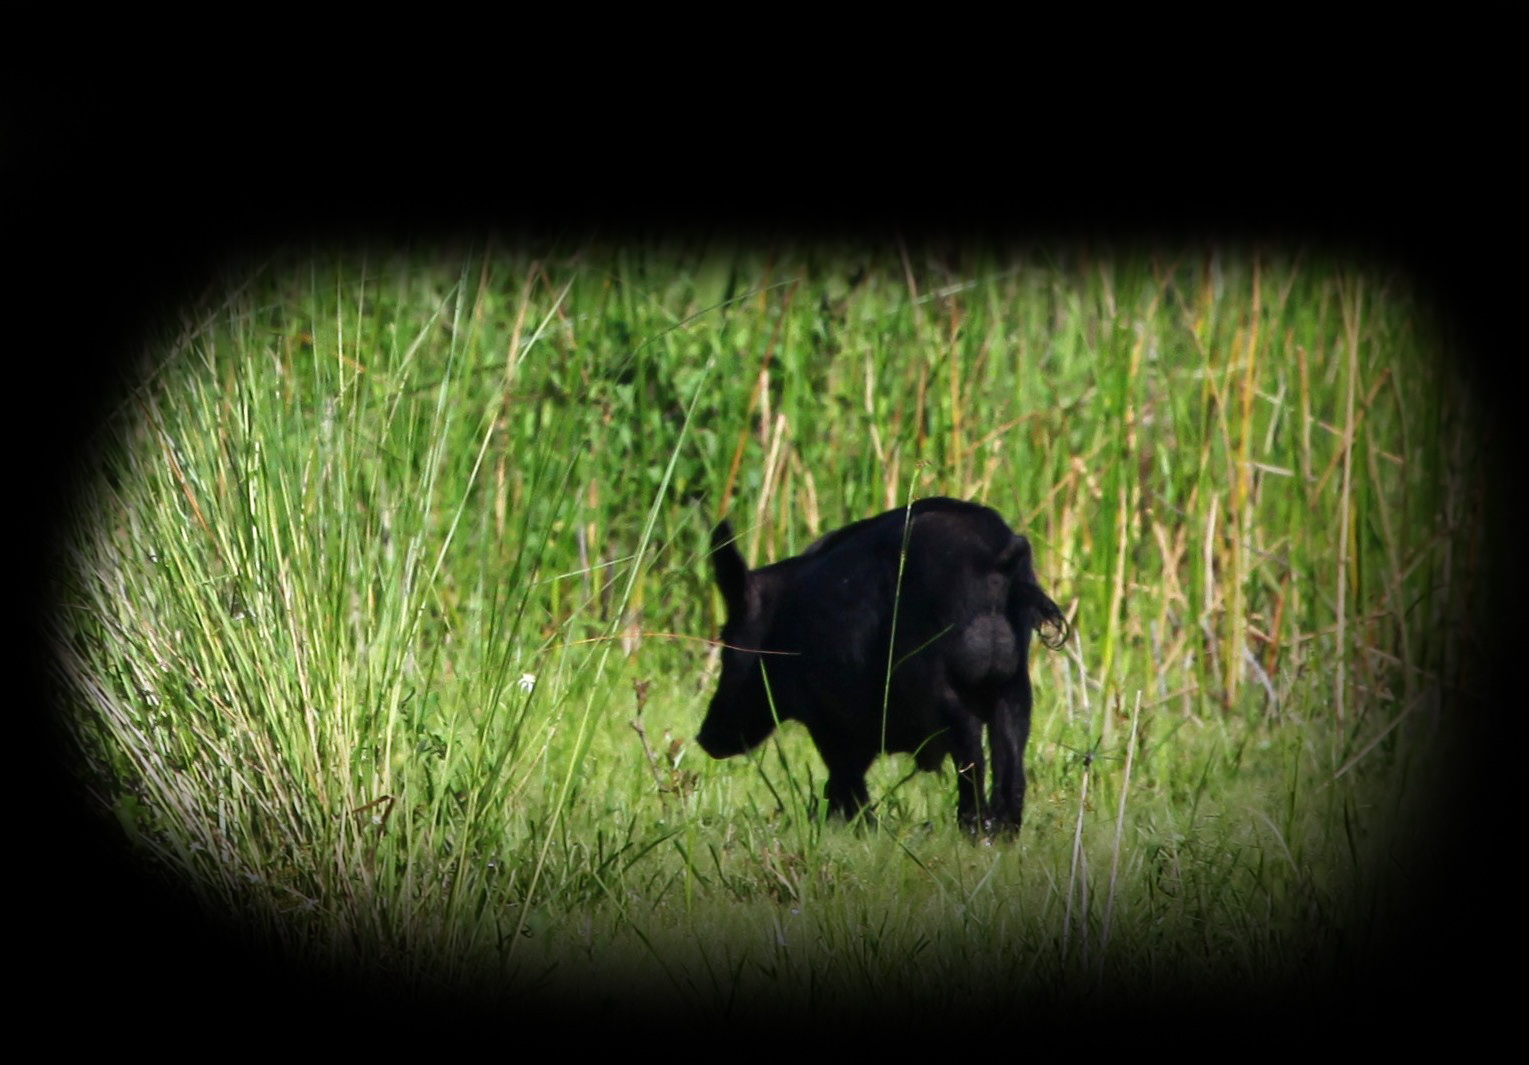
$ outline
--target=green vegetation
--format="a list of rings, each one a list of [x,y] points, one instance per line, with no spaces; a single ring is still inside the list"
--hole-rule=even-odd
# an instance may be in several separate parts
[[[1408,279],[1287,249],[1119,255],[1080,248],[1053,255],[922,248],[741,248],[693,245],[299,259],[251,270],[184,315],[101,430],[69,532],[54,639],[90,788],[149,865],[169,868],[250,936],[303,962],[382,973],[399,987],[510,1002],[532,994],[652,994],[704,1019],[785,1003],[800,1019],[874,1002],[960,1004],[978,987],[1027,1003],[1164,986],[1324,985],[1375,946],[1409,889],[1402,865],[1440,768],[1433,736],[1468,665],[1455,634],[1480,593],[1473,511],[1482,490],[1467,404]],[[913,774],[911,758],[883,758],[869,781],[881,827],[863,832],[820,820],[822,769],[803,729],[788,725],[753,758],[710,763],[691,742],[717,674],[707,532],[727,511],[752,563],[792,554],[835,526],[935,493],[986,501],[1032,538],[1040,580],[1075,623],[1063,650],[1031,652],[1037,696],[1026,825],[1017,844],[974,842],[955,827],[953,773]]]

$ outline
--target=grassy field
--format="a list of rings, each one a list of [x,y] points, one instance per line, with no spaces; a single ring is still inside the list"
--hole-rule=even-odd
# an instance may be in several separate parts
[[[325,973],[364,973],[401,993],[498,1005],[580,1000],[717,1022],[781,1008],[803,1021],[918,1006],[953,1010],[1195,995],[1325,994],[1391,947],[1397,919],[1417,906],[1416,847],[1446,766],[1439,738],[1473,668],[1460,637],[1481,597],[1481,461],[1468,398],[1408,277],[1299,248],[1112,253],[1108,248],[755,247],[694,241],[642,246],[490,247],[427,254],[292,256],[220,278],[128,374],[118,411],[100,427],[66,534],[52,635],[86,787],[147,868],[170,875],[255,949]],[[751,563],[785,557],[836,526],[930,494],[986,501],[1032,539],[1040,580],[1074,623],[1068,645],[1031,652],[1036,698],[1026,824],[1017,843],[973,841],[956,828],[954,773],[913,774],[911,758],[883,758],[870,777],[880,828],[862,833],[820,818],[821,765],[803,729],[787,725],[756,757],[711,763],[692,742],[715,679],[719,614],[705,549],[711,524],[728,513]]]

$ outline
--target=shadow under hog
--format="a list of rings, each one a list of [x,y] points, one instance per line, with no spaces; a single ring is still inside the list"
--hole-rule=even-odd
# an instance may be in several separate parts
[[[1026,785],[1022,758],[1030,727],[1032,696],[1027,664],[1030,632],[1046,626],[1041,639],[1054,649],[1067,639],[1068,625],[1060,609],[1036,582],[1029,543],[988,507],[947,498],[928,498],[827,534],[797,556],[749,571],[724,520],[711,533],[715,579],[726,605],[720,680],[697,739],[715,759],[748,752],[769,737],[779,720],[797,719],[807,727],[827,767],[826,797],[831,811],[852,818],[869,804],[865,773],[879,752],[911,752],[920,770],[935,770],[949,754],[957,769],[959,819],[967,829],[1019,829]],[[988,730],[993,780],[991,797],[984,797],[983,725]]]

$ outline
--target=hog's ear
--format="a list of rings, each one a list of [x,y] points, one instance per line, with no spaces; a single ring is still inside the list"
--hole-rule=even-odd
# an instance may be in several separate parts
[[[734,535],[729,523],[725,520],[717,525],[712,533],[712,561],[716,582],[725,602],[729,618],[743,618],[747,612],[748,567],[734,544]]]

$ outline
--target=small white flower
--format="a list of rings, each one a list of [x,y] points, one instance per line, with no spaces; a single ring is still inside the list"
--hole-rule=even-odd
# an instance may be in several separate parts
[[[531,693],[535,686],[536,682],[536,678],[534,674],[528,672],[522,674],[517,683],[520,688],[527,694]]]

